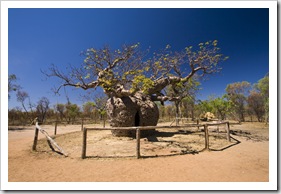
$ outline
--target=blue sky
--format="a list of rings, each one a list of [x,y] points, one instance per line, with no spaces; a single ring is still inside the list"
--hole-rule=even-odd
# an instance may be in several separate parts
[[[32,102],[36,103],[43,96],[49,98],[52,104],[67,102],[62,89],[61,96],[55,96],[50,89],[55,85],[59,85],[56,78],[46,79],[40,70],[46,70],[52,63],[61,67],[69,64],[78,65],[83,62],[80,52],[90,47],[102,48],[105,44],[115,49],[119,48],[124,44],[128,44],[140,42],[143,49],[150,47],[154,50],[158,50],[170,44],[174,50],[180,50],[188,46],[196,46],[198,43],[218,39],[222,53],[231,58],[222,64],[223,69],[219,74],[209,77],[208,81],[202,82],[202,89],[196,98],[205,100],[210,95],[222,95],[225,91],[226,85],[233,82],[246,81],[254,83],[263,77],[269,70],[269,10],[256,8],[246,9],[223,8],[219,9],[206,8],[202,9],[197,8],[185,9],[87,9],[44,9],[10,8],[8,20],[8,46],[9,74],[15,74],[20,79],[16,82],[22,86],[24,91],[28,92]],[[81,89],[67,88],[66,91],[72,103],[83,104],[79,95],[85,92]],[[9,101],[9,108],[21,105],[17,100],[14,92]]]

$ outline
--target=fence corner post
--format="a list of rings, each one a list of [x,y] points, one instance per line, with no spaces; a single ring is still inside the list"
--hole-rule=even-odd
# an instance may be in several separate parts
[[[83,134],[82,147],[82,151],[81,158],[84,159],[86,158],[86,153],[87,139],[87,128],[83,128]]]
[[[230,126],[229,122],[226,122],[227,132],[227,139],[230,143],[231,142],[230,133]]]
[[[84,125],[84,118],[82,118],[81,121],[81,131],[83,131]]]
[[[57,125],[58,121],[56,119],[55,124],[54,135],[58,134],[57,133]]]
[[[205,139],[205,150],[209,150],[209,138],[208,125],[206,124],[204,125]]]
[[[35,131],[35,133],[34,140],[32,148],[33,151],[36,151],[36,149],[38,138],[38,134],[39,130],[36,126]]]
[[[138,127],[136,130],[136,141],[137,139],[136,148],[136,156],[138,160],[141,156],[140,155],[140,130]]]

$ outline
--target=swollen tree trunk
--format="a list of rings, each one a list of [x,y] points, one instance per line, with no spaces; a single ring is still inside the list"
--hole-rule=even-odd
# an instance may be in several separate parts
[[[117,97],[112,97],[107,101],[106,108],[109,122],[111,127],[118,127],[139,126],[156,126],[159,118],[159,111],[157,105],[151,100],[150,96],[144,94],[139,92],[132,96],[128,96],[119,98]],[[115,136],[119,136],[136,137],[136,130],[112,130],[112,134]],[[155,129],[151,130],[145,130],[141,131],[141,136],[143,137],[151,135],[155,132]]]

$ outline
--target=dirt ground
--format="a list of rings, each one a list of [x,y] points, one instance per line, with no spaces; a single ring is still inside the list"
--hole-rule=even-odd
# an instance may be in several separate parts
[[[81,159],[82,143],[82,134],[80,125],[58,126],[57,134],[54,138],[57,143],[68,153],[68,158],[51,150],[47,143],[45,136],[39,132],[39,139],[36,152],[31,150],[33,144],[34,132],[34,126],[26,127],[17,127],[9,128],[8,167],[8,181],[11,182],[269,182],[269,146],[268,127],[263,123],[244,123],[240,125],[230,125],[231,133],[231,142],[227,142],[224,126],[220,127],[219,134],[216,130],[216,127],[210,128],[210,151],[204,151],[205,143],[203,129],[192,128],[172,129],[159,129],[156,135],[141,139],[140,147],[141,159],[136,159],[136,140],[132,138],[118,137],[113,137],[110,131],[89,131],[87,143],[87,159]],[[40,126],[47,131],[51,136],[54,132],[54,126],[48,125]],[[160,123],[163,125],[169,125],[169,123]]]

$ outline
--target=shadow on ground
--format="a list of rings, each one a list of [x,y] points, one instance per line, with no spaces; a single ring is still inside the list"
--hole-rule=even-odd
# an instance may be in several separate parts
[[[9,131],[17,131],[30,130],[30,129],[26,127],[22,127],[14,126],[16,127],[10,126],[8,128]]]

